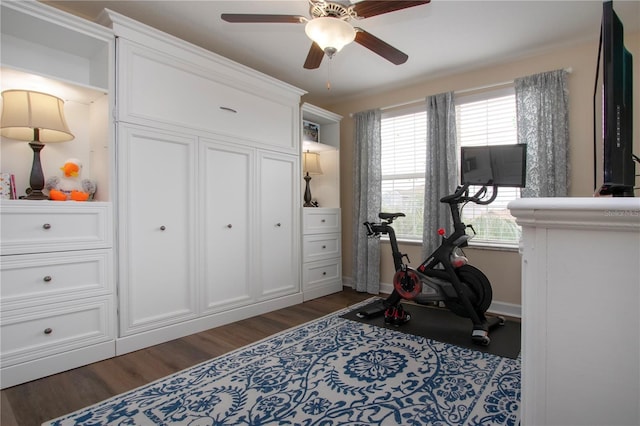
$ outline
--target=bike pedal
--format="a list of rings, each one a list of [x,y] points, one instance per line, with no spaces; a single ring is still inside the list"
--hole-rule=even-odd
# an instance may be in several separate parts
[[[392,322],[395,326],[399,326],[404,324],[408,322],[411,318],[411,315],[404,309],[402,305],[398,305],[394,316]]]
[[[389,306],[385,311],[384,316],[384,320],[385,324],[389,324],[393,322],[397,311],[397,308],[394,306]]]

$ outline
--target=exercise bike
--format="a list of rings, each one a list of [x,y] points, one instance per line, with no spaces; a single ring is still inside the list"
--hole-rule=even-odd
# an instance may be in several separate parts
[[[400,252],[392,224],[394,220],[406,215],[402,213],[379,213],[380,223],[364,222],[369,237],[388,235],[391,246],[395,271],[392,294],[380,303],[363,309],[356,314],[362,318],[392,312],[396,314],[405,315],[399,302],[403,299],[411,300],[419,304],[442,304],[456,315],[470,319],[473,324],[471,336],[473,342],[485,346],[490,344],[489,331],[494,327],[505,324],[505,320],[502,316],[486,317],[485,313],[492,302],[492,289],[488,278],[478,269],[470,265],[461,250],[475,234],[473,227],[462,222],[460,215],[460,205],[470,202],[482,205],[490,204],[497,196],[498,186],[493,186],[492,194],[487,199],[487,186],[483,186],[473,195],[469,195],[469,185],[465,184],[458,187],[454,193],[441,198],[440,202],[449,205],[453,223],[453,232],[447,236],[442,228],[437,231],[442,238],[440,246],[415,269],[403,262],[405,258],[410,262],[407,255]],[[422,286],[427,286],[433,290],[430,295],[422,293]],[[472,229],[473,235],[467,234],[467,229]]]

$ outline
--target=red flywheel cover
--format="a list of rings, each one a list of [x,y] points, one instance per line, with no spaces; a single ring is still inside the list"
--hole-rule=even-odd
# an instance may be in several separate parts
[[[416,272],[411,270],[402,271],[400,270],[395,273],[393,280],[394,289],[399,293],[402,298],[409,300],[414,299],[417,295],[421,293],[421,282]]]

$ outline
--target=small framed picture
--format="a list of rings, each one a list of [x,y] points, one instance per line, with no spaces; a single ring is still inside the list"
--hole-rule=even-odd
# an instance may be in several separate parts
[[[319,138],[320,126],[316,123],[311,122],[309,121],[303,120],[303,142],[319,142]]]

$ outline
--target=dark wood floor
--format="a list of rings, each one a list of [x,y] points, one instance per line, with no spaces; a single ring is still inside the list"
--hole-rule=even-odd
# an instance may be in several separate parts
[[[301,304],[227,325],[96,363],[6,389],[1,392],[1,410],[0,425],[5,426],[33,426],[93,404],[246,345],[281,331],[325,315],[371,297],[365,293],[358,293],[346,287],[342,292],[305,302]]]

